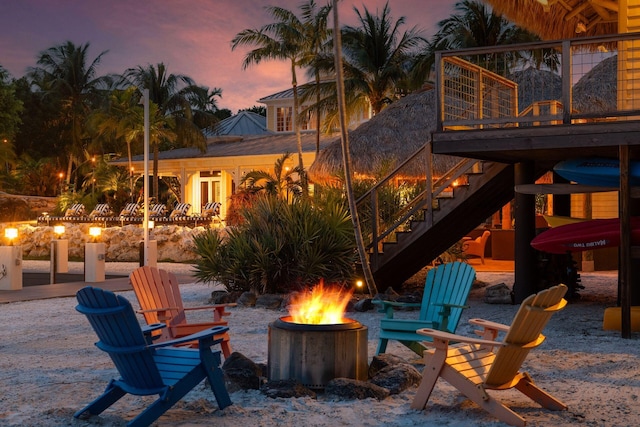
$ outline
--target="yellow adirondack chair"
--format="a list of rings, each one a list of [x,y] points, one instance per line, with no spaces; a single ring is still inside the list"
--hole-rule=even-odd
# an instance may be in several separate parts
[[[177,280],[174,274],[158,268],[147,266],[143,266],[133,271],[130,276],[131,283],[141,308],[140,312],[144,317],[148,325],[159,323],[166,323],[167,327],[162,329],[162,335],[157,338],[158,342],[184,337],[215,326],[228,326],[227,321],[222,317],[231,314],[224,309],[237,304],[223,304],[193,307],[184,307]],[[188,323],[185,311],[208,310],[212,311],[213,317],[211,322]],[[228,331],[222,334],[214,336],[217,339],[222,338],[221,349],[226,359],[231,353]]]
[[[568,407],[562,402],[536,386],[528,374],[520,371],[520,367],[531,349],[541,344],[545,338],[541,333],[553,313],[562,309],[566,304],[564,297],[568,287],[561,284],[530,296],[524,300],[510,327],[481,319],[473,319],[469,322],[484,329],[476,332],[482,338],[470,338],[431,329],[419,329],[418,333],[432,338],[434,343],[428,343],[434,348],[424,351],[425,367],[423,373],[423,378],[411,406],[414,409],[421,410],[425,408],[437,380],[439,376],[452,385],[474,402],[505,423],[516,426],[526,426],[526,420],[490,395],[486,390],[506,390],[514,387],[544,407],[553,410],[564,410]],[[502,342],[495,341],[499,332],[507,332]]]

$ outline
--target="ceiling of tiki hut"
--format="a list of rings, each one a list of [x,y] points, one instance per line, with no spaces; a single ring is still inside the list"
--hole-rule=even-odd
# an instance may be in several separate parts
[[[353,174],[370,177],[381,177],[392,171],[403,161],[408,158],[431,139],[431,133],[435,130],[436,120],[435,90],[425,90],[412,93],[386,107],[378,114],[349,133],[349,141]],[[343,164],[341,139],[337,138],[321,151],[308,171],[310,179],[314,182],[322,184],[332,184],[337,182],[339,177],[343,176]],[[458,156],[435,155],[433,161],[434,174],[438,175],[447,171],[461,160]],[[419,176],[420,170],[406,170],[408,176]]]
[[[609,35],[618,33],[618,14],[619,4],[618,0],[482,0],[492,6],[494,11],[501,14],[507,19],[547,40],[567,39],[581,37]]]

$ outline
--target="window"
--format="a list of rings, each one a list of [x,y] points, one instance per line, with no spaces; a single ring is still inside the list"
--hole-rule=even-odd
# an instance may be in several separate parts
[[[276,111],[276,132],[284,132],[293,130],[292,123],[292,107],[278,107]]]

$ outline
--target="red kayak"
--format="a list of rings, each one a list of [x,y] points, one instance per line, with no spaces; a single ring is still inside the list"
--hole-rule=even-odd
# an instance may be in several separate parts
[[[618,217],[611,219],[597,219],[555,227],[543,232],[533,239],[531,243],[532,247],[540,251],[559,254],[568,252],[576,252],[602,248],[617,247],[620,245],[620,221]],[[631,217],[631,240],[632,244],[636,245],[640,244],[640,217]]]

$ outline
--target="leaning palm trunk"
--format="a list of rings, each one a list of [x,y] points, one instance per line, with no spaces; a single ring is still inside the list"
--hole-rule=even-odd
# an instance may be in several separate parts
[[[337,0],[333,0],[334,30],[334,50],[338,104],[342,146],[343,162],[347,196],[355,233],[356,243],[365,278],[366,283],[370,293],[373,296],[377,294],[377,288],[368,261],[356,206],[355,197],[352,184],[351,173],[351,164],[349,142],[347,129],[345,95],[342,64],[341,36],[338,21],[338,13]]]

